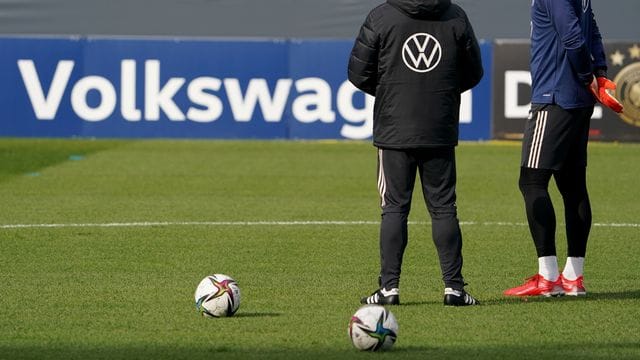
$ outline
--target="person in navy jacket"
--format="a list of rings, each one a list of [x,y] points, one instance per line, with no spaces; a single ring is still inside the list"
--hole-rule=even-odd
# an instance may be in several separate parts
[[[552,296],[567,295],[580,296],[586,294],[583,279],[583,267],[592,218],[586,182],[587,148],[590,121],[596,101],[617,112],[622,112],[622,107],[607,91],[615,88],[615,84],[607,79],[607,64],[602,38],[591,5],[591,0],[533,0],[531,8],[531,50],[532,104],[529,118],[526,123],[523,142],[519,186],[524,198],[528,223],[538,257],[538,273],[526,280],[523,285],[506,290],[504,294],[510,296]],[[564,202],[568,255],[564,269],[560,274],[556,254],[555,236],[556,224],[554,208],[548,192],[548,185],[553,175]]]

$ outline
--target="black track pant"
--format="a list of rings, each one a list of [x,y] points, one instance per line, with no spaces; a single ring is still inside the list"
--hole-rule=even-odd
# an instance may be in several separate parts
[[[462,252],[462,238],[457,215],[455,186],[456,179],[455,150],[452,146],[445,148],[413,149],[400,150],[379,149],[378,166],[378,185],[381,197],[382,218],[380,231],[381,285],[387,289],[399,287],[399,283],[403,256],[408,240],[407,220],[411,207],[411,201],[416,177],[419,173],[424,198],[432,221],[432,237],[438,253],[444,283],[447,288],[462,289],[465,284],[461,272],[463,263]]]

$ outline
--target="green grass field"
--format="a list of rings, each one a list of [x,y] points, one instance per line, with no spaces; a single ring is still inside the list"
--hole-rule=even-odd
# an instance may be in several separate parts
[[[589,180],[594,219],[585,271],[586,298],[507,299],[500,293],[538,271],[517,182],[520,149],[517,143],[464,143],[458,149],[458,205],[463,234],[467,290],[482,302],[482,307],[446,308],[442,305],[442,285],[427,213],[419,193],[415,196],[401,287],[403,305],[391,308],[400,323],[399,339],[391,351],[381,354],[360,353],[351,346],[346,327],[361,298],[377,287],[379,211],[376,184],[376,151],[369,143],[343,142],[117,141],[0,139],[0,359],[373,359],[499,359],[640,359],[640,196],[640,145],[594,144],[590,146]],[[238,280],[243,297],[239,312],[233,318],[209,319],[200,317],[194,306],[193,291],[204,275],[223,272]],[[559,222],[558,249],[562,267],[565,251],[561,201],[553,188]]]

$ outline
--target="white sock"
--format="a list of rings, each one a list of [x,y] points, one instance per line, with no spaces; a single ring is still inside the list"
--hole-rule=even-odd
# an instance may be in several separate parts
[[[563,277],[569,280],[575,280],[579,277],[583,275],[584,257],[568,257],[565,267],[563,271]]]
[[[548,256],[544,257],[538,257],[539,267],[539,274],[543,276],[544,279],[551,281],[556,281],[559,276],[559,272],[557,258],[556,256]]]

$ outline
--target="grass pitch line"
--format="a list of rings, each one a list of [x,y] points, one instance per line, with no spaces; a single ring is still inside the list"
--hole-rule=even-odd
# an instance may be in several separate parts
[[[212,221],[208,222],[134,222],[112,223],[95,223],[41,224],[6,224],[0,225],[0,229],[18,229],[41,228],[79,228],[96,227],[100,228],[123,227],[152,227],[175,226],[347,226],[370,225],[379,225],[380,221]],[[487,222],[461,221],[460,226],[528,226],[523,222]],[[640,224],[634,223],[594,223],[593,227],[622,228],[640,228]],[[410,221],[409,225],[430,225],[431,222]]]

